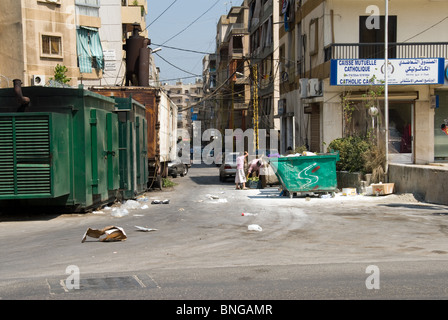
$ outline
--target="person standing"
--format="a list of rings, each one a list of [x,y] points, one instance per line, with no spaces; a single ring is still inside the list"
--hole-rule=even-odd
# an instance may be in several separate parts
[[[246,181],[246,175],[245,177],[244,167],[245,159],[248,155],[248,151],[245,151],[244,154],[236,158],[236,165],[237,165],[235,178],[236,190],[240,189],[240,184],[242,184],[242,189],[247,189],[245,185]]]

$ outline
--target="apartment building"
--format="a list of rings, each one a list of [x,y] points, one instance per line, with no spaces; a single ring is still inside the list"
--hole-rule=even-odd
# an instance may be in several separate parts
[[[148,37],[148,31],[146,27],[146,17],[148,9],[146,0],[102,0],[96,13],[91,11],[90,15],[97,15],[101,20],[101,28],[99,28],[99,36],[101,44],[101,49],[103,53],[104,64],[100,75],[92,74],[92,72],[82,73],[79,82],[87,86],[112,86],[125,84],[126,64],[126,52],[122,49],[128,38],[132,36],[135,27],[140,31],[139,35],[146,38]],[[156,86],[158,83],[158,72],[151,54],[150,58],[149,69],[150,84]],[[75,0],[84,2],[91,5],[92,0]]]
[[[215,95],[217,79],[216,58],[217,60],[216,54],[210,54],[203,57],[203,70],[202,74],[203,84],[203,89],[204,97],[201,104],[198,108],[199,109],[198,116],[198,120],[202,121],[202,131],[209,129],[217,128],[216,117],[218,109],[219,104],[217,99]]]
[[[70,80],[69,85],[76,86],[80,83],[87,85],[114,85],[121,82],[125,68],[123,64],[123,42],[133,29],[135,21],[140,25],[141,30],[145,30],[145,18],[147,11],[147,1],[143,0],[73,0],[6,0],[0,2],[0,39],[3,44],[0,49],[0,87],[12,86],[11,80],[16,78],[22,79],[23,85],[47,85],[54,76],[54,69],[58,64],[68,68],[66,75]],[[147,35],[147,30],[141,34]]]
[[[186,84],[179,80],[175,85],[163,84],[163,88],[173,102],[178,108],[177,128],[186,130],[192,138],[192,122],[198,120],[199,109],[200,102],[204,96],[203,89],[203,84],[202,80],[198,79],[193,83]]]
[[[447,87],[443,80],[445,76],[445,60],[448,56],[448,35],[444,32],[448,25],[446,18],[448,3],[443,1],[421,0],[398,0],[389,2],[388,13],[388,68],[385,67],[385,1],[311,0],[286,0],[279,3],[280,17],[280,71],[281,75],[279,116],[282,120],[281,139],[283,149],[289,145],[297,146],[308,145],[311,151],[326,151],[326,146],[334,139],[355,133],[364,133],[373,129],[385,145],[386,129],[388,129],[388,158],[391,163],[410,163],[421,164],[448,159],[448,138],[440,127],[448,121]],[[368,93],[384,86],[385,69],[388,69],[388,104],[385,103],[384,92],[376,97],[377,112],[369,113],[367,108],[369,100]],[[347,121],[345,105],[353,109],[352,121]],[[386,114],[389,120],[386,126]]]
[[[46,84],[54,74],[54,69],[57,64],[63,65],[68,68],[67,76],[72,79],[70,84],[75,85],[79,72],[76,50],[77,24],[87,27],[97,27],[100,23],[99,19],[92,19],[83,15],[75,16],[75,0],[62,1],[58,0],[6,0],[0,2],[0,43],[0,71],[2,82],[2,87],[12,87],[12,79],[21,79],[25,86]]]
[[[233,129],[240,128],[243,130],[253,127],[250,105],[251,96],[250,91],[250,80],[249,47],[248,16],[249,11],[248,0],[244,0],[241,5],[232,7],[227,15],[221,17],[217,25],[217,46],[216,50],[217,80],[216,84],[218,92],[217,97],[219,104],[219,111],[217,115],[217,127],[223,135],[225,129]]]
[[[257,86],[257,93],[255,97],[253,87],[252,90],[252,100],[257,99],[258,117],[253,120],[258,122],[258,129],[266,130],[266,147],[270,150],[270,137],[271,129],[280,130],[281,118],[277,117],[280,93],[279,53],[278,47],[279,41],[279,0],[251,0],[249,3],[249,22],[250,44],[250,63],[253,81],[253,85]],[[272,147],[276,149],[277,145]]]

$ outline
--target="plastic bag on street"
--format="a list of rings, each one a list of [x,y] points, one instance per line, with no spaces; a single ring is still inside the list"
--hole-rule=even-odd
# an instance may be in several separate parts
[[[261,232],[262,230],[262,229],[259,225],[255,224],[252,224],[248,226],[248,230],[251,231],[257,231]]]

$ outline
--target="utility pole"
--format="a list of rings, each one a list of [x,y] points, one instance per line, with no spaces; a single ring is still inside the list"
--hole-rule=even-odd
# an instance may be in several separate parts
[[[258,105],[258,70],[257,65],[254,65],[253,68],[254,85],[253,88],[253,105],[254,109],[253,118],[255,137],[256,149],[256,152],[258,152],[259,146],[259,126]]]
[[[389,149],[389,112],[388,89],[388,77],[389,65],[388,67],[389,62],[388,57],[388,19],[389,1],[385,0],[385,6],[386,4],[385,13],[385,158],[386,156],[385,165],[385,174],[387,182],[388,180],[388,173],[389,159],[388,155]]]
[[[232,76],[231,81],[231,116],[231,123],[230,127],[232,130],[235,129],[234,126],[234,116],[235,112],[234,105],[234,81]]]

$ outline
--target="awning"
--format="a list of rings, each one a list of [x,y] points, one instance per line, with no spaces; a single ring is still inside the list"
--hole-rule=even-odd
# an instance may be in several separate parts
[[[79,68],[81,73],[92,73],[92,66],[97,69],[101,69],[104,70],[104,62],[103,51],[98,31],[99,29],[90,27],[80,26],[77,30],[77,51]]]
[[[420,97],[418,91],[410,91],[408,92],[389,92],[388,95],[388,99],[397,101],[398,100],[416,100]],[[354,101],[363,101],[367,99],[366,96],[365,92],[352,92],[350,95],[349,100]],[[384,95],[377,97],[378,100],[383,100],[385,99]]]

